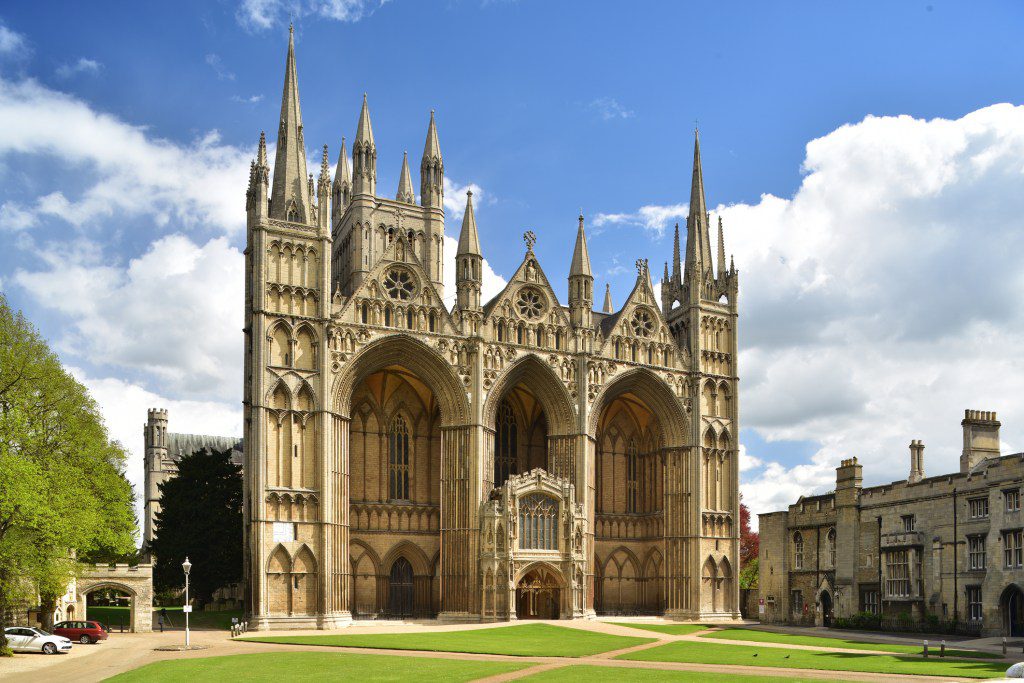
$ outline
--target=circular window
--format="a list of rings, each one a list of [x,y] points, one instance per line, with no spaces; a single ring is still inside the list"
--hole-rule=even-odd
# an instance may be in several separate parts
[[[638,309],[634,314],[631,323],[632,330],[635,335],[639,337],[650,337],[654,330],[654,322],[650,313],[643,309]]]
[[[541,293],[534,289],[530,288],[525,288],[519,291],[516,303],[517,309],[521,317],[530,320],[540,318],[544,309],[544,299]]]
[[[411,274],[404,270],[395,268],[388,271],[383,281],[384,288],[390,298],[398,300],[407,300],[411,299],[415,290],[415,286]]]

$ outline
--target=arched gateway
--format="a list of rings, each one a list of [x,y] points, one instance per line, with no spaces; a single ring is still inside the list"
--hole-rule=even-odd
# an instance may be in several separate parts
[[[152,577],[152,565],[146,564],[135,565],[121,564],[109,565],[98,564],[84,566],[82,572],[75,582],[75,607],[73,611],[69,608],[67,619],[77,616],[81,618],[89,618],[87,607],[87,596],[98,590],[110,588],[129,596],[130,608],[128,624],[132,632],[148,632],[152,630],[152,608],[153,600]]]
[[[699,149],[695,144],[689,218],[656,295],[646,259],[638,259],[636,283],[617,311],[609,299],[598,312],[582,215],[578,221],[565,305],[541,268],[532,231],[525,234],[525,254],[504,288],[486,303],[482,298],[484,263],[471,195],[467,198],[455,260],[454,291],[445,292],[443,166],[436,121],[430,117],[421,166],[420,204],[407,186],[393,199],[376,192],[376,151],[368,103],[364,100],[351,150],[343,149],[333,175],[325,153],[316,184],[308,181],[299,106],[294,43],[289,43],[283,104],[273,169],[262,137],[247,189],[245,432],[245,569],[250,625],[255,628],[333,628],[357,618],[391,615],[466,621],[544,617],[577,618],[608,612],[656,614],[689,619],[738,620],[737,317],[738,272],[725,262],[723,239],[717,260],[712,253]]]

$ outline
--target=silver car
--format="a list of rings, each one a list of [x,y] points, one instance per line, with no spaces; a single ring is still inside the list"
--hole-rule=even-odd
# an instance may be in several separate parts
[[[32,627],[6,627],[5,633],[10,649],[16,652],[41,652],[45,654],[56,654],[60,652],[69,652],[72,648],[72,642],[67,638],[50,634],[43,630]]]

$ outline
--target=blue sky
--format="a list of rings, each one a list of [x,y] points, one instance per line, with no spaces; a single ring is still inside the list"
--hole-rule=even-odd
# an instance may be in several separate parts
[[[687,203],[694,121],[699,119],[708,201],[725,218],[727,247],[741,271],[741,360],[745,495],[760,512],[785,502],[797,490],[828,489],[838,458],[857,455],[870,465],[869,482],[905,476],[906,442],[915,437],[937,445],[935,473],[955,468],[959,415],[965,407],[1003,411],[1007,448],[1024,449],[1024,407],[1007,381],[1023,364],[1013,340],[1023,326],[1019,269],[1009,257],[1021,239],[1020,183],[1024,6],[1018,3],[577,3],[485,0],[361,2],[357,0],[222,2],[7,4],[0,15],[0,246],[0,290],[27,313],[98,397],[115,433],[139,456],[139,428],[150,403],[171,405],[173,431],[240,431],[234,284],[244,240],[242,206],[246,167],[261,129],[276,130],[289,16],[294,17],[304,125],[311,158],[328,143],[333,167],[341,135],[353,138],[362,92],[368,93],[378,149],[379,192],[393,193],[404,149],[418,159],[430,110],[436,109],[450,195],[471,184],[480,190],[477,218],[485,255],[497,275],[509,275],[521,258],[523,230],[534,229],[543,266],[552,282],[565,282],[578,208],[586,211],[595,276],[620,304],[634,282],[633,259],[647,256],[656,275],[671,251],[671,225]],[[450,211],[447,231],[456,236],[458,212]]]

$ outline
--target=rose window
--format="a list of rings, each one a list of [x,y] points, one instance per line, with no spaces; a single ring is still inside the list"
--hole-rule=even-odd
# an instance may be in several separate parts
[[[519,292],[516,304],[520,316],[529,320],[533,320],[538,318],[542,315],[544,307],[544,301],[542,296],[538,291],[531,289],[524,289]]]
[[[654,330],[654,322],[649,312],[640,308],[634,315],[631,321],[632,332],[639,337],[650,337]]]
[[[384,288],[390,298],[398,300],[408,300],[412,298],[415,288],[412,276],[406,271],[398,269],[391,269],[386,275],[383,281]]]

